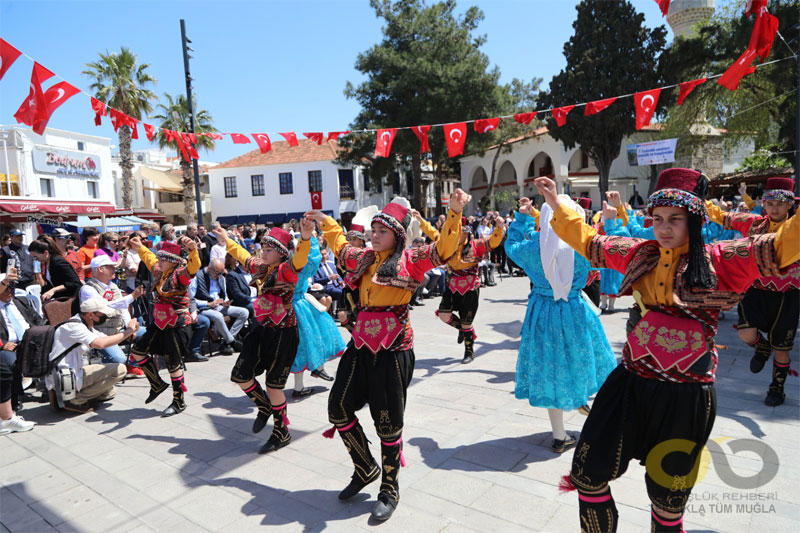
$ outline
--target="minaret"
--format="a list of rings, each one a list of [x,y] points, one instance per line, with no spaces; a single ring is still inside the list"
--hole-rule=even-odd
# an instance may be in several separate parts
[[[688,35],[692,30],[693,26],[703,19],[709,18],[713,15],[715,8],[715,0],[673,0],[670,5],[667,20],[676,37]]]

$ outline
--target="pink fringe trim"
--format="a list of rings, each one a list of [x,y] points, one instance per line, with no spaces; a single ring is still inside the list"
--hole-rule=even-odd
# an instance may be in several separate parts
[[[564,493],[573,491],[578,490],[573,484],[571,480],[571,476],[568,474],[561,477],[558,485],[558,489],[560,493]]]
[[[388,446],[393,446],[400,445],[400,450],[399,454],[401,467],[405,467],[406,466],[406,462],[404,456],[402,448],[402,438],[401,438],[393,442],[380,441],[385,445]]]

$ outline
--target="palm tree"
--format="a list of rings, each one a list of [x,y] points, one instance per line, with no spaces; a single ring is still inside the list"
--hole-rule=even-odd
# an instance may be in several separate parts
[[[169,105],[159,104],[158,107],[161,114],[151,117],[160,120],[160,130],[158,134],[158,141],[161,148],[169,146],[163,131],[164,129],[182,132],[190,132],[190,115],[186,95],[178,95],[176,99],[170,94],[164,93]],[[184,210],[184,217],[186,224],[196,221],[196,210],[194,180],[192,162],[181,157],[180,165],[182,173],[182,179]],[[208,111],[198,109],[195,99],[193,98],[193,107],[195,111],[195,133],[212,133],[217,131],[212,122],[212,117]],[[211,137],[198,135],[196,147],[212,151],[215,147],[215,142]]]
[[[95,98],[120,111],[136,119],[140,119],[152,111],[151,101],[158,98],[154,92],[145,87],[149,84],[155,84],[156,80],[148,74],[149,63],[137,64],[137,56],[124,46],[119,53],[99,53],[99,60],[85,65],[90,68],[82,73],[94,79],[91,87],[95,93]],[[132,176],[131,131],[130,126],[124,125],[118,129],[119,140],[120,164],[122,171],[122,190],[124,207],[129,210],[132,206],[133,186]]]

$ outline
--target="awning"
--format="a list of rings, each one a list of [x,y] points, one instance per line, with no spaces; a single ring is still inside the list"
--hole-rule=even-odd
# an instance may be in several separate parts
[[[158,211],[146,209],[117,209],[113,214],[116,216],[120,216],[128,218],[133,218],[146,221],[141,224],[150,223],[159,220],[165,220],[166,216]]]
[[[106,217],[106,228],[110,230],[123,231],[129,231],[139,229],[142,223],[134,221],[127,217]],[[99,228],[103,226],[102,219],[90,219],[86,216],[79,216],[76,223],[74,225],[80,228],[90,227],[95,228]]]
[[[0,202],[0,212],[8,213],[31,214],[41,213],[62,215],[87,214],[113,213],[117,208],[109,202],[83,201],[47,200],[17,199],[2,199]]]
[[[141,178],[149,180],[157,185],[162,189],[166,191],[177,192],[182,192],[183,188],[179,178],[169,173],[144,166],[139,166],[134,174]]]
[[[231,216],[220,216],[216,218],[216,221],[220,223],[221,224],[229,225],[236,224],[236,221],[238,217],[237,215],[233,215]]]
[[[257,224],[263,224],[261,225],[270,224],[282,224],[285,218],[285,213],[273,213],[271,214],[262,214],[258,216]]]
[[[258,223],[257,222],[258,217],[259,219],[259,214],[253,214],[251,215],[239,215],[237,218],[237,224],[248,224],[252,222]]]

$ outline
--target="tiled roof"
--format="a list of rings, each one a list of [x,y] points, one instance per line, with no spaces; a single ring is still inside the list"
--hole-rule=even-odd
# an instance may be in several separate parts
[[[295,147],[289,146],[288,142],[284,141],[272,142],[272,150],[262,155],[259,148],[217,165],[214,169],[286,164],[320,161],[329,161],[337,158],[338,144],[334,141],[327,141],[320,145],[309,139],[298,139],[299,145]]]

